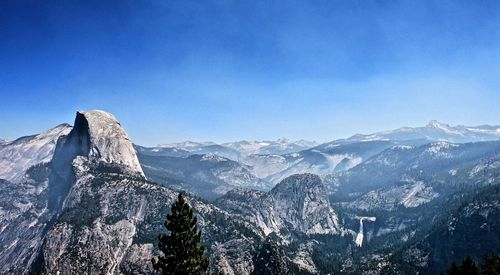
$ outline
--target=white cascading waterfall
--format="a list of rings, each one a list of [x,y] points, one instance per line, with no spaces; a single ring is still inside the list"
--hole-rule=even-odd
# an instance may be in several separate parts
[[[364,237],[363,220],[372,221],[376,221],[376,217],[356,217],[356,219],[359,219],[360,223],[360,225],[358,233],[356,237],[355,242],[356,246],[361,247],[363,243]]]

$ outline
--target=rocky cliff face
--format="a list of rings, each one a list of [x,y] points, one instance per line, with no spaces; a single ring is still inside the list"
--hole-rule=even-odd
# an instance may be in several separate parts
[[[16,183],[21,182],[26,171],[32,166],[42,163],[49,162],[52,158],[57,142],[59,138],[68,134],[72,128],[67,124],[62,124],[40,134],[31,136],[23,137],[11,142],[3,142],[0,147],[0,179],[4,179]]]
[[[321,180],[317,175],[309,174],[298,174],[289,177],[283,180],[264,197],[263,204],[268,213],[267,224],[272,228],[278,223],[289,224],[295,230],[309,234],[337,234],[341,232],[337,214],[331,207]]]
[[[479,191],[472,192],[466,195],[457,196],[454,201],[458,208],[448,210],[440,221],[436,223],[432,230],[427,234],[418,235],[404,246],[391,257],[390,262],[395,264],[388,264],[394,270],[401,270],[407,273],[434,274],[440,273],[449,267],[452,262],[460,262],[467,256],[473,257],[478,264],[484,256],[490,254],[498,255],[500,248],[498,244],[500,240],[500,186],[494,185]]]
[[[336,213],[330,205],[326,192],[320,178],[316,175],[310,174],[298,174],[286,178],[267,193],[245,190],[238,190],[232,191],[217,201],[217,205],[231,213],[235,213],[246,219],[256,223],[263,231],[267,235],[273,232],[279,234],[283,230],[295,231],[307,234],[340,234],[342,230]]]
[[[79,273],[104,273],[108,274],[137,273],[149,273],[153,272],[150,260],[154,253],[158,252],[153,244],[156,240],[158,233],[163,231],[163,222],[177,193],[168,189],[146,181],[141,177],[121,167],[101,162],[97,164],[85,164],[80,156],[76,161],[76,181],[66,198],[65,203],[57,220],[48,232],[43,250],[44,268],[50,275],[60,271],[64,274]],[[234,250],[241,246],[246,247],[251,251],[260,238],[259,231],[250,224],[236,221],[230,216],[214,206],[190,199],[191,204],[195,210],[211,257],[212,268],[219,268],[239,274],[249,273],[253,267],[251,262],[240,262],[241,257],[232,257],[222,253],[223,248],[227,250]]]
[[[0,179],[0,274],[21,274],[28,273],[32,264],[35,262],[40,248],[42,244],[48,224],[52,217],[48,209],[47,191],[50,168],[46,163],[29,168],[21,183],[14,183]]]
[[[158,252],[153,244],[163,228],[163,222],[176,195],[174,191],[147,181],[142,173],[132,146],[127,136],[114,117],[101,111],[78,112],[73,130],[66,136],[59,139],[52,161],[29,170],[25,181],[19,185],[3,180],[0,189],[3,202],[0,206],[1,225],[0,238],[2,249],[0,253],[1,273],[24,274],[30,272],[45,272],[50,274],[93,273],[119,274],[126,273],[152,273],[150,261],[153,254]],[[214,270],[222,270],[230,274],[249,274],[253,269],[252,252],[263,237],[261,231],[251,223],[234,219],[231,215],[213,206],[191,198],[190,202],[197,214]],[[247,249],[237,257],[227,251],[237,251],[241,246]]]
[[[163,231],[162,224],[171,204],[177,195],[174,191],[146,181],[133,147],[127,135],[113,116],[102,111],[78,112],[73,131],[58,146],[52,167],[56,172],[52,173],[49,186],[49,208],[57,215],[46,235],[44,245],[40,251],[39,260],[43,264],[35,268],[50,273],[79,273],[83,272],[116,274],[125,273],[152,273],[150,260],[156,249],[153,245],[159,232]],[[199,217],[200,225],[205,235],[212,257],[212,268],[221,269],[238,274],[249,273],[253,267],[251,262],[242,265],[239,260],[218,252],[222,246],[227,250],[235,249],[234,245],[243,245],[251,249],[260,238],[260,231],[249,223],[234,221],[226,212],[191,198],[191,203]]]
[[[145,176],[140,165],[133,145],[127,134],[113,115],[104,111],[94,110],[93,111],[83,112],[78,112],[75,124],[76,129],[81,122],[83,129],[86,125],[89,139],[88,157],[92,159],[97,159],[104,162],[118,164],[126,166],[130,170]]]
[[[265,272],[262,274],[274,274],[277,268],[284,270],[289,270],[293,273],[315,274],[319,272],[317,261],[313,260],[325,240],[352,240],[354,232],[344,229],[340,222],[336,211],[331,207],[321,180],[317,175],[309,174],[297,174],[285,179],[268,192],[264,192],[245,189],[236,189],[229,192],[215,202],[216,205],[237,217],[256,225],[266,237],[265,243],[261,246],[260,250],[255,251],[254,258],[255,272]],[[281,247],[275,251],[265,244],[271,241]]]

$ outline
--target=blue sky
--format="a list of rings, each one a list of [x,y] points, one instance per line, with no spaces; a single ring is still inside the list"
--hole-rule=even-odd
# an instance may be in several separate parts
[[[101,109],[114,113],[136,143],[146,145],[185,140],[205,140],[224,141],[246,139],[302,138],[323,141],[402,126],[421,126],[434,119],[453,124],[500,124],[500,1],[494,1],[246,1],[31,1],[7,0],[0,3],[0,137],[11,139],[24,135],[40,132],[62,122],[72,123],[76,110]]]

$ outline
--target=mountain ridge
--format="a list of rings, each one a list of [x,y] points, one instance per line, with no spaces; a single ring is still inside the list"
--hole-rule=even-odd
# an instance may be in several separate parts
[[[0,148],[0,178],[15,182],[21,181],[22,177],[28,168],[37,164],[50,161],[59,138],[69,133],[72,128],[69,124],[63,123],[37,135],[25,136],[9,142],[4,143]]]
[[[24,178],[24,182],[17,184],[1,181],[0,190],[12,190],[0,194],[4,201],[0,206],[0,216],[8,216],[0,231],[1,246],[7,248],[0,253],[1,272],[22,273],[37,272],[58,273],[105,272],[111,274],[152,272],[150,257],[157,252],[153,244],[157,235],[162,229],[163,220],[159,218],[168,214],[169,206],[175,199],[177,192],[147,180],[135,165],[137,156],[128,137],[114,117],[102,112],[77,112],[74,126],[68,134],[59,138],[51,161],[32,168]],[[235,215],[189,195],[188,199],[197,215],[211,256],[212,267],[230,274],[250,274],[253,269],[253,253],[265,238],[264,230],[252,222],[240,219]],[[319,231],[315,223],[302,227],[301,218],[297,218],[293,225],[284,223],[271,229],[275,234],[280,229],[288,228],[305,232],[325,234],[336,233],[337,227]],[[201,162],[212,163],[227,160],[215,155],[199,156]],[[281,214],[276,212],[270,216],[282,219]],[[329,219],[325,225],[338,226]],[[313,222],[319,215],[309,215]],[[330,206],[326,206],[327,212],[333,215]],[[330,205],[323,198],[320,204]],[[15,192],[15,199],[7,197]],[[25,200],[27,205],[19,204]],[[248,259],[242,262],[241,257]]]
[[[169,159],[176,163],[189,159],[188,167],[196,167],[199,171],[176,167],[169,174],[189,173],[197,176],[193,184],[207,178],[207,171],[230,182],[232,189],[212,204],[188,193],[187,198],[197,215],[213,271],[222,271],[228,274],[249,274],[258,270],[287,269],[294,273],[321,274],[342,272],[354,275],[366,269],[382,275],[386,266],[405,271],[405,264],[417,269],[427,250],[418,248],[421,253],[411,247],[404,251],[403,258],[390,257],[399,246],[421,242],[437,249],[437,243],[420,237],[437,229],[434,222],[446,217],[441,209],[455,209],[449,203],[472,190],[497,186],[500,166],[500,140],[463,143],[439,140],[381,140],[326,143],[297,152],[280,155],[251,155],[259,169],[252,171],[248,156],[238,162],[214,153],[200,154],[166,148],[148,148],[134,145],[115,117],[108,112],[95,111],[77,112],[74,125],[67,134],[54,135],[44,149],[54,147],[51,159],[29,166],[17,183],[0,179],[0,272],[9,273],[47,272],[56,273],[106,272],[112,274],[153,273],[149,258],[158,252],[154,244],[170,205],[179,191],[161,185],[152,177],[144,177],[148,164],[142,158]],[[284,174],[277,184],[261,191],[248,189],[243,184],[257,170],[260,176],[288,168],[292,175]],[[494,219],[485,219],[483,223],[475,223],[470,232],[461,225],[456,234],[480,231],[484,228],[497,228]],[[481,196],[486,202],[480,205],[495,217],[500,210],[498,200],[489,202],[489,196]],[[441,132],[449,126],[435,121],[422,128],[436,129]],[[234,153],[233,149],[221,151],[220,145],[205,144],[202,150],[217,150],[224,153]],[[449,258],[435,254],[433,261],[444,267]],[[377,217],[362,227],[357,217]],[[364,237],[361,247],[355,245],[356,231]],[[215,182],[211,186],[202,184],[200,188],[218,188],[223,183]],[[17,139],[21,143],[35,139],[36,135]],[[457,251],[461,248],[455,241],[449,248]],[[459,215],[459,220],[469,221],[468,215]],[[477,216],[482,212],[466,211]],[[409,254],[415,261],[405,260]],[[466,204],[475,202],[464,199]]]
[[[339,140],[346,142],[358,141],[381,140],[387,139],[398,140],[423,139],[431,141],[445,140],[452,142],[462,142],[484,141],[500,139],[500,125],[462,126],[464,125],[451,126],[445,123],[440,122],[436,120],[431,120],[427,125],[419,127],[403,127],[392,130],[381,131],[369,134],[357,134],[345,139]]]

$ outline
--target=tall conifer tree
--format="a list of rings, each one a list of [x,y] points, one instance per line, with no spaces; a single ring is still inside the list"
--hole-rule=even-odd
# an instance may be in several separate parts
[[[152,259],[153,267],[157,270],[161,270],[163,274],[181,275],[188,274],[199,274],[207,271],[209,263],[207,258],[203,256],[205,247],[201,243],[201,232],[197,227],[197,218],[194,216],[191,208],[184,198],[184,196],[180,193],[176,201],[172,204],[171,213],[167,215],[167,219],[164,224],[166,228],[170,233],[169,235],[159,234],[159,248],[163,253],[163,255]]]

